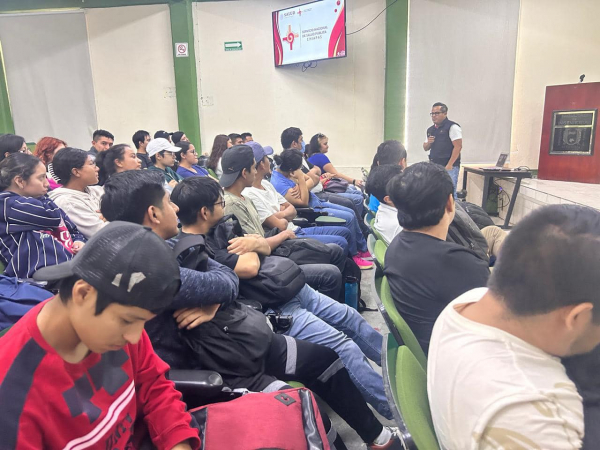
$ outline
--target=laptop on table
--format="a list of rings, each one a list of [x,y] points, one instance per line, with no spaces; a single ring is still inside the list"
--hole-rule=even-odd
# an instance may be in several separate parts
[[[486,171],[498,171],[511,170],[503,167],[508,157],[508,153],[501,153],[496,164],[496,166],[492,167],[480,167],[481,170]]]

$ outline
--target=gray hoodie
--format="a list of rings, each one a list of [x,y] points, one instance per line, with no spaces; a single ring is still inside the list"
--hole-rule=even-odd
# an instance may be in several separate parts
[[[63,187],[55,189],[49,192],[48,195],[69,217],[83,235],[89,239],[98,231],[108,223],[102,220],[100,216],[100,200],[104,192],[103,187],[99,186],[90,186],[83,192]]]

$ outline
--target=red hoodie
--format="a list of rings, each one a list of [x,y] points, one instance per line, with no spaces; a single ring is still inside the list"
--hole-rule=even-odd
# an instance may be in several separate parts
[[[0,449],[57,449],[74,450],[93,449],[114,450],[135,449],[137,444],[148,431],[154,444],[159,450],[168,449],[187,439],[195,450],[199,447],[198,431],[190,426],[191,418],[180,399],[181,395],[164,376],[170,367],[156,355],[145,331],[136,345],[126,345],[123,349],[102,354],[92,353],[79,363],[73,364],[64,361],[42,336],[35,319],[47,300],[30,310],[0,341]]]

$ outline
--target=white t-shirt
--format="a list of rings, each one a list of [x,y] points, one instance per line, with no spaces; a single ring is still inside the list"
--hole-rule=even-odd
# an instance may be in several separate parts
[[[277,192],[273,185],[268,180],[262,180],[261,185],[266,189],[262,190],[254,187],[245,188],[242,193],[243,196],[250,199],[258,212],[261,223],[263,223],[267,218],[280,211],[280,205],[287,203],[287,200]],[[291,230],[296,230],[297,227],[290,221],[287,228]]]
[[[442,448],[450,450],[511,449],[533,450],[576,449],[581,448],[584,429],[582,400],[559,359],[502,330],[475,322],[462,316],[455,308],[463,304],[479,301],[487,293],[487,288],[478,288],[465,293],[447,306],[437,319],[432,334],[428,359],[428,394],[435,429]]]
[[[398,221],[398,212],[396,208],[385,204],[386,203],[380,203],[378,210],[375,217],[374,227],[382,236],[389,245],[395,236],[401,232],[403,228],[400,225]]]
[[[320,180],[319,183],[312,188],[311,191],[312,192],[316,194],[322,192],[323,190],[323,186]],[[305,169],[310,170],[309,166],[307,162],[303,157],[302,160],[302,164]]]

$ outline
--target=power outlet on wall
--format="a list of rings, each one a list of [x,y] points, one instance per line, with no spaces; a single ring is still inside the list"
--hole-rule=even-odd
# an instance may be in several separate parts
[[[214,106],[214,100],[212,96],[202,96],[201,98],[201,102],[202,106],[207,107]]]

